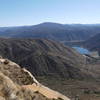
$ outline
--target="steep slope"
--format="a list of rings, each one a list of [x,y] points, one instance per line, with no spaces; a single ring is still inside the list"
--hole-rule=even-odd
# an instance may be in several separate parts
[[[0,36],[3,37],[10,37],[25,38],[44,38],[56,40],[61,41],[74,41],[85,40],[94,35],[100,32],[100,26],[99,24],[95,25],[91,24],[92,25],[73,24],[66,24],[50,23],[44,23],[36,25],[32,26],[28,26],[16,27],[10,27],[0,28]]]
[[[56,76],[65,77],[69,79],[69,78],[76,79],[81,79],[88,78],[89,76],[89,72],[88,74],[82,66],[84,65],[85,60],[84,56],[81,55],[76,52],[75,50],[65,46],[63,44],[49,40],[43,39],[8,39],[0,39],[0,54],[4,57],[11,59],[13,61],[14,61],[22,66],[25,66],[33,75],[38,76]]]
[[[94,36],[89,39],[82,44],[87,48],[91,50],[98,51],[100,52],[100,34],[98,34]]]
[[[70,99],[63,95],[58,92],[57,92],[46,87],[41,84],[32,76],[30,72],[24,69],[21,69],[21,67],[15,63],[5,59],[2,59],[1,57],[0,62],[0,70],[1,68],[0,73],[0,100],[61,100],[59,99],[64,100],[70,100]],[[27,85],[25,85],[28,79],[29,80],[31,81],[28,81]]]
[[[38,84],[36,83],[38,83],[34,77],[26,70],[25,69],[20,67],[20,66],[13,62],[7,59],[0,58],[0,70],[2,73],[10,78],[12,78],[10,79],[16,83],[16,84],[23,85],[29,85],[30,83],[30,85],[34,83]]]

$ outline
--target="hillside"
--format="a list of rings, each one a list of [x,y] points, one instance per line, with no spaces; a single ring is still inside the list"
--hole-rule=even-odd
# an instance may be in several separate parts
[[[24,68],[22,68],[17,64],[9,60],[2,58],[0,58],[0,100],[70,100],[70,99],[65,96],[71,97],[69,98],[74,99],[75,99],[79,98],[79,100],[98,100],[100,99],[99,94],[100,93],[99,82],[92,81],[86,80],[88,81],[74,80],[68,80],[64,78],[45,77],[38,78],[40,81],[41,82],[46,85],[46,86],[42,85],[42,84],[38,82],[35,78],[29,71]],[[48,86],[52,88],[53,89],[51,89],[47,87]],[[63,93],[67,96],[62,95],[61,92],[62,94]],[[61,93],[60,93],[58,92],[59,90]],[[54,91],[54,90],[58,90],[56,91]]]
[[[8,58],[22,66],[23,66],[29,70],[33,75],[38,76],[50,76],[65,77],[69,79],[69,78],[76,79],[82,79],[90,77],[89,72],[87,76],[87,74],[86,70],[81,66],[84,66],[85,60],[84,56],[77,53],[74,49],[67,47],[60,43],[54,41],[43,39],[2,39],[4,38],[0,39],[0,54],[4,57]]]
[[[18,65],[16,63],[9,61],[11,60],[5,60],[7,59],[0,58],[0,100],[70,100],[70,99],[63,95],[58,92],[57,92],[46,87],[39,83],[34,77],[35,76],[32,76],[30,72],[25,69],[23,69]]]
[[[86,41],[84,42],[84,46],[89,49],[93,51],[99,51],[100,53],[100,34],[98,34],[92,37]]]
[[[93,56],[92,55],[95,57],[99,57],[97,55],[99,54],[100,56],[100,33],[97,34],[86,40],[82,41],[75,41],[63,42],[63,44],[64,44],[71,47],[81,47],[82,49],[82,47],[90,51],[92,53],[89,55]]]
[[[98,65],[87,63],[89,62],[85,59],[89,60],[87,57],[80,54],[75,51],[74,49],[67,47],[60,43],[55,41],[44,39],[8,39],[0,38],[0,53],[3,57],[12,59],[12,61],[18,62],[21,66],[23,68],[19,68],[21,67],[15,63],[8,60],[2,59],[2,56],[0,59],[0,71],[6,76],[10,78],[14,83],[19,85],[19,87],[22,86],[21,88],[32,90],[39,91],[39,93],[43,95],[43,94],[48,98],[53,96],[57,99],[59,93],[62,93],[72,99],[78,98],[81,100],[100,100],[99,93],[100,93],[100,89],[98,88],[100,85],[99,81],[100,77],[99,62]],[[25,70],[26,67],[29,71]],[[52,89],[50,89],[46,87],[50,87]],[[38,97],[42,98],[42,95]],[[39,82],[36,80],[38,78]],[[65,98],[65,96],[60,96]],[[35,77],[32,76],[34,75]],[[44,91],[45,88],[45,93]],[[58,91],[60,92],[56,92],[57,91]],[[27,91],[26,94],[27,96]],[[46,99],[41,99],[44,100]]]
[[[93,24],[95,25],[91,24],[90,25],[86,24],[82,25],[83,24],[65,24],[51,23],[47,22],[49,23],[43,23],[36,25],[30,26],[14,27],[1,27],[0,30],[0,36],[3,37],[12,37],[17,38],[15,37],[20,38],[43,38],[55,40],[62,41],[76,41],[85,40],[96,34],[98,34],[100,31],[100,25],[98,24]]]

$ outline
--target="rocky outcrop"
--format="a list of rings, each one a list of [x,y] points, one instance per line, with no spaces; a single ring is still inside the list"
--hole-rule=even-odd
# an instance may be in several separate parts
[[[15,63],[11,61],[6,59],[0,58],[0,100],[70,100],[70,99],[63,95],[58,92],[55,91],[50,89],[39,83],[31,73],[27,70],[22,68],[18,65]]]
[[[49,99],[43,95],[38,92],[39,93],[36,93],[32,90],[27,89],[29,88],[26,89],[18,85],[17,85],[12,81],[10,81],[12,80],[0,72],[0,100],[51,100],[53,99]]]

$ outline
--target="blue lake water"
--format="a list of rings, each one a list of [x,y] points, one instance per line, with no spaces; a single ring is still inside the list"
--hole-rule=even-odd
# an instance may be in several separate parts
[[[89,54],[91,52],[89,50],[81,47],[72,47],[75,49],[80,53],[83,54]]]

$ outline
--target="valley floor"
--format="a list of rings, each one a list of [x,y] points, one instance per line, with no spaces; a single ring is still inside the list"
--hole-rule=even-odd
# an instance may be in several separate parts
[[[79,80],[81,81],[73,80],[62,79],[58,78],[59,79],[52,77],[53,78],[49,77],[38,77],[38,80],[43,84],[50,87],[51,88],[60,92],[67,96],[73,100],[100,100],[100,83],[95,81],[96,82],[92,81],[83,81]]]

